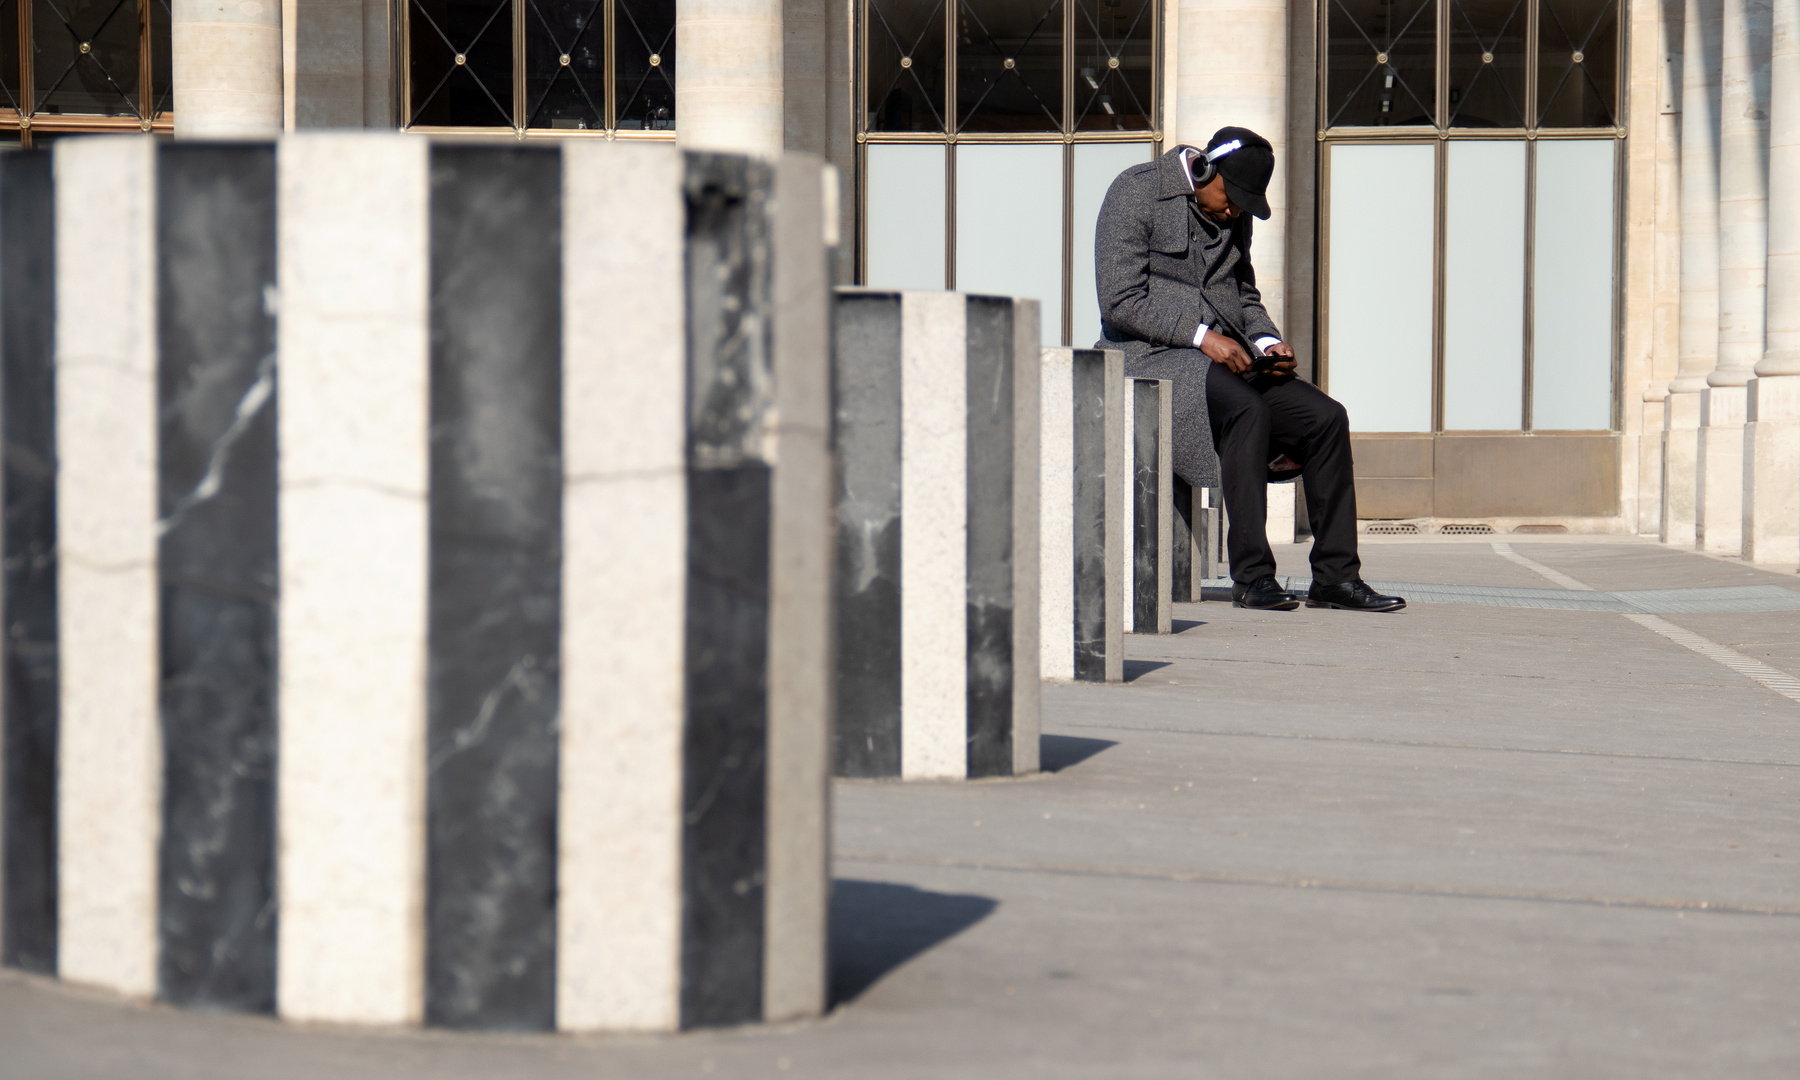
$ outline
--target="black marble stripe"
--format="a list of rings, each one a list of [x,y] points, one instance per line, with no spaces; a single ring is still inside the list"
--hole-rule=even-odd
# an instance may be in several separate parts
[[[836,775],[860,778],[901,775],[901,639],[900,635],[901,457],[901,300],[897,294],[854,293],[836,296],[833,311],[833,365],[834,446],[839,457],[836,489],[837,543],[834,569],[837,715],[835,763]]]
[[[548,1029],[554,1026],[556,858],[562,499],[561,426],[561,161],[555,149],[445,145],[432,149],[430,208],[430,506],[429,510],[426,1016],[433,1025],[481,1029]]]
[[[967,601],[967,772],[970,777],[1012,774],[1013,616],[1014,306],[1010,299],[971,296],[967,301],[967,467]]]
[[[1075,489],[1073,498],[1074,562],[1075,679],[1104,682],[1106,677],[1106,617],[1107,609],[1105,528],[1107,513],[1106,363],[1103,351],[1074,349],[1072,363]]]
[[[1158,483],[1160,425],[1160,396],[1158,383],[1153,380],[1127,380],[1130,391],[1129,406],[1133,411],[1132,445],[1133,553],[1133,626],[1137,633],[1156,633],[1158,620],[1158,546],[1159,514]]]
[[[53,180],[49,153],[0,154],[0,445],[0,463],[4,468],[4,558],[0,565],[0,616],[5,624],[3,681],[0,685],[0,749],[4,752],[0,836],[0,963],[46,974],[55,973],[57,957],[57,751],[59,720],[53,325]]]
[[[686,159],[688,388],[687,555],[680,1022],[683,1027],[724,1025],[761,1020],[767,852],[768,641],[772,475],[763,454],[772,414],[772,289],[768,211],[773,179],[769,166],[743,158],[695,154]]]
[[[268,144],[175,144],[157,154],[157,245],[161,675],[161,715],[164,743],[164,809],[159,898],[160,994],[177,1003],[268,1012],[274,1007],[276,947],[276,826],[277,503],[275,325],[268,297],[276,282],[275,154]]]
[[[1198,583],[1193,574],[1197,561],[1193,514],[1195,508],[1194,489],[1177,474],[1171,477],[1173,509],[1171,559],[1171,600],[1176,603],[1193,602],[1200,599]]]

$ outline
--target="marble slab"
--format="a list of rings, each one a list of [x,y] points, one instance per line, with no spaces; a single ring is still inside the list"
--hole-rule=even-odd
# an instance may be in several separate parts
[[[1127,541],[1119,491],[1125,476],[1124,453],[1125,396],[1122,353],[1115,351],[1073,350],[1074,471],[1074,678],[1083,681],[1116,682],[1123,681],[1124,590],[1121,581]]]
[[[1172,456],[1170,415],[1173,383],[1168,380],[1129,379],[1132,416],[1131,454],[1132,544],[1130,595],[1133,632],[1168,634],[1171,629],[1170,595],[1172,584]]]

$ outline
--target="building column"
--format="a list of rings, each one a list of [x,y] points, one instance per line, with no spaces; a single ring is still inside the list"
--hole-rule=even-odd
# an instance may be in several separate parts
[[[1652,354],[1650,384],[1643,394],[1638,531],[1642,534],[1658,533],[1663,516],[1662,495],[1665,484],[1661,446],[1669,381],[1676,375],[1679,351],[1681,237],[1680,193],[1680,95],[1682,75],[1682,0],[1662,0],[1656,26],[1659,65],[1658,108],[1654,132],[1655,156],[1653,254]]]
[[[227,0],[173,0],[171,30],[172,107],[176,136],[223,139],[271,136],[283,130],[283,46],[280,4],[274,0],[238,3]]]
[[[1744,557],[1761,563],[1800,563],[1800,0],[1773,0],[1770,82],[1766,291],[1766,352],[1755,366],[1750,395],[1752,413],[1745,435],[1746,468]]]
[[[1698,440],[1702,392],[1716,361],[1718,333],[1718,121],[1719,116],[1721,0],[1686,0],[1684,9],[1681,138],[1681,302],[1678,369],[1664,404],[1664,490],[1661,538],[1666,544],[1689,545],[1695,543]]]
[[[784,46],[782,0],[678,0],[676,10],[677,67],[676,94],[676,140],[686,149],[777,155],[784,145]]]
[[[1287,60],[1288,0],[1179,0],[1174,142],[1203,147],[1218,127],[1244,126],[1267,138],[1274,147],[1276,166],[1267,194],[1272,218],[1256,224],[1256,279],[1266,307],[1277,325],[1285,329],[1285,272],[1287,113],[1288,71]]]
[[[1762,353],[1766,235],[1766,180],[1763,164],[1767,126],[1767,43],[1770,17],[1769,0],[1725,0],[1722,16],[1721,55],[1718,362],[1702,395],[1702,420],[1697,463],[1697,547],[1707,551],[1738,554],[1743,546],[1744,431],[1748,381]]]

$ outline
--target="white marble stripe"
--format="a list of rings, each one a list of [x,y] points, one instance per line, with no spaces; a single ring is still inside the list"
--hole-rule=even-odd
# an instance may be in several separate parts
[[[1013,656],[1012,763],[1014,776],[1038,771],[1039,765],[1041,676],[1040,611],[1042,593],[1041,566],[1041,452],[1042,366],[1040,302],[1032,298],[1015,301],[1013,365],[1014,399],[1013,429],[1014,443],[1013,512],[1014,517],[1013,576]],[[1064,530],[1064,537],[1072,539],[1071,530]],[[1072,482],[1072,471],[1063,475]],[[1073,414],[1065,410],[1071,424]]]
[[[682,158],[671,146],[572,142],[564,146],[563,388],[565,473],[557,959],[557,1027],[564,1030],[671,1030],[679,1023],[683,692],[686,558],[685,409]]]
[[[1045,348],[1041,350],[1040,439],[1040,665],[1043,679],[1074,679],[1074,552],[1073,529],[1074,469],[1073,350],[1068,348]]]
[[[1174,535],[1172,420],[1173,381],[1158,380],[1159,398],[1158,421],[1158,463],[1157,486],[1158,497],[1157,578],[1157,634],[1172,633],[1172,596]]]
[[[1118,589],[1114,592],[1120,606],[1122,633],[1135,633],[1135,561],[1136,557],[1135,508],[1136,465],[1135,430],[1136,411],[1135,380],[1128,377],[1123,380],[1121,390],[1122,425],[1120,462],[1116,490],[1109,490],[1109,498],[1117,502],[1121,533],[1121,547],[1118,557],[1120,572]]]
[[[57,472],[61,719],[59,751],[59,975],[139,997],[156,991],[158,846],[161,829],[162,759],[158,704],[156,299],[154,249],[155,145],[149,137],[69,139],[55,147]]]
[[[417,1022],[421,1017],[423,968],[426,584],[428,556],[428,160],[425,140],[397,135],[311,133],[286,136],[278,147],[280,691],[278,1011],[290,1019],[389,1024]]]
[[[902,301],[901,480],[901,626],[902,776],[906,778],[963,778],[967,772],[967,504],[967,297],[952,293],[905,293]]]

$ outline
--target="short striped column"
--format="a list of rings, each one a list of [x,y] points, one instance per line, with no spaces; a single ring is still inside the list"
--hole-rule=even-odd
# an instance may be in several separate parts
[[[1131,469],[1126,519],[1131,539],[1126,584],[1126,633],[1171,634],[1172,545],[1173,531],[1171,412],[1173,382],[1169,380],[1129,379],[1130,404],[1126,420],[1127,451]]]
[[[1173,602],[1199,602],[1203,600],[1203,582],[1214,577],[1218,554],[1220,492],[1218,488],[1193,488],[1178,475],[1172,478],[1172,558],[1171,597]]]
[[[36,258],[57,257],[53,384],[43,377],[45,349],[5,295],[0,377],[54,415],[55,470],[6,495],[56,507],[6,538],[7,570],[54,535],[56,579],[6,597],[40,605],[28,649],[9,642],[5,662],[61,669],[51,705],[7,691],[5,725],[55,737],[6,741],[6,769],[59,776],[53,797],[7,785],[7,850],[53,842],[54,900],[22,890],[6,961],[142,997],[308,1020],[507,1030],[661,1030],[813,1015],[824,1007],[830,709],[830,477],[827,316],[817,159],[769,161],[589,142],[547,147],[434,144],[411,136],[301,134],[274,144],[71,139],[54,150],[54,190],[37,154],[0,163],[0,191],[37,191],[0,211],[0,284],[22,263],[12,240],[36,235]],[[21,427],[7,398],[8,471],[29,470],[49,426]]]
[[[836,585],[837,774],[862,777],[949,778],[1014,775],[1037,771],[1039,724],[1039,354],[1037,301],[943,293],[906,293],[839,289],[833,311],[835,444],[838,455]]]
[[[1042,349],[1041,552],[1041,670],[1044,678],[1112,682],[1123,681],[1124,586],[1120,577],[1127,547],[1122,490],[1127,473],[1125,428],[1126,388],[1122,352],[1069,348]]]

